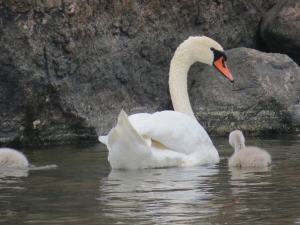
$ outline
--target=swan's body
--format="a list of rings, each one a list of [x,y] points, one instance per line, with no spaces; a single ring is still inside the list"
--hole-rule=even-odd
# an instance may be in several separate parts
[[[191,37],[181,44],[176,51],[171,62],[169,77],[169,84],[171,97],[173,105],[175,111],[164,111],[151,114],[145,113],[135,114],[128,117],[123,110],[119,115],[117,126],[111,130],[108,136],[100,136],[99,141],[107,145],[109,152],[108,158],[112,168],[125,169],[157,168],[160,167],[177,167],[203,165],[213,164],[219,162],[219,156],[217,151],[208,135],[202,126],[196,120],[189,101],[187,89],[187,73],[191,65],[197,61],[215,66],[224,75],[233,81],[232,76],[226,66],[226,56],[222,47],[212,39],[203,36],[201,37]]]
[[[228,166],[231,167],[266,167],[270,165],[271,163],[271,158],[268,152],[264,150],[257,147],[251,146],[245,146],[245,139],[242,132],[238,130],[237,130],[230,132],[229,138],[229,142],[230,144],[235,150],[234,154],[231,156],[228,162]]]
[[[8,148],[0,148],[0,166],[11,167],[26,167],[29,165],[28,162],[27,158],[20,152],[16,150]]]

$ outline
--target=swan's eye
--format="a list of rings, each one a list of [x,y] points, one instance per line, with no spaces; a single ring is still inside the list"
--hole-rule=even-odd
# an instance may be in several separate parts
[[[220,51],[213,48],[211,48],[212,53],[213,51],[214,57],[214,62],[222,58],[222,64],[225,69],[226,67],[226,63],[225,63],[227,59],[226,53],[224,51]]]
[[[226,68],[226,64],[223,56],[222,62],[223,68]]]

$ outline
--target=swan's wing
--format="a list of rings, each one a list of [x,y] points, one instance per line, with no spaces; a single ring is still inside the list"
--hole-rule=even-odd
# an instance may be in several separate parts
[[[118,118],[118,122],[115,128],[112,129],[108,135],[107,145],[109,152],[109,160],[112,167],[113,168],[129,169],[146,168],[148,165],[144,162],[150,158],[152,154],[151,150],[147,144],[147,143],[143,138],[133,127],[130,123],[126,114],[123,110],[122,110]]]
[[[98,140],[102,143],[106,145],[107,147],[108,145],[108,135],[102,135],[104,136],[99,136]],[[150,138],[146,136],[143,137],[145,142],[146,142],[148,146],[151,146],[152,145],[152,141],[151,138]]]
[[[208,135],[204,129],[197,121],[186,115],[182,113],[174,111],[164,111],[160,112],[157,112],[153,114],[142,113],[140,114],[135,114],[129,117],[129,120],[135,129],[140,134],[144,137],[148,137],[159,142],[167,148],[181,153],[190,154],[202,145],[209,145],[213,146],[211,141]]]
[[[106,136],[99,136],[98,140],[102,143],[106,145],[107,147],[108,143],[108,135],[104,135]]]

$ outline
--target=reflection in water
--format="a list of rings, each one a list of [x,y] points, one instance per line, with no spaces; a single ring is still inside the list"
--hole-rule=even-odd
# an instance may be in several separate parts
[[[35,166],[30,167],[30,170],[38,170],[53,169],[58,167],[58,166],[54,164],[50,165],[42,166],[35,167]]]
[[[216,209],[211,205],[209,200],[211,197],[209,181],[212,180],[213,176],[218,173],[218,169],[201,167],[194,168],[180,168],[158,169],[136,170],[132,171],[112,170],[108,177],[100,188],[102,193],[100,200],[107,210],[104,211],[107,217],[115,218],[122,222],[125,219],[135,218],[139,222],[150,222],[160,224],[168,224],[171,222],[184,222],[182,221],[196,222],[198,218],[208,217],[217,212]]]
[[[286,168],[279,168],[275,166],[271,167],[257,168],[230,168],[229,171],[231,175],[231,179],[229,180],[231,187],[231,194],[234,201],[234,210],[232,213],[233,217],[230,219],[233,221],[242,221],[244,217],[248,219],[243,224],[262,224],[261,220],[262,221],[266,221],[263,224],[291,224],[296,220],[294,212],[299,210],[299,197],[299,191],[293,191],[293,187],[290,186],[288,181],[290,178],[291,173],[284,175],[283,171],[287,171]],[[299,179],[294,181],[298,187],[299,184]],[[295,195],[295,199],[288,197]]]
[[[265,185],[269,185],[270,183],[271,182],[267,182],[265,178],[271,175],[263,172],[265,172],[270,171],[270,167],[252,167],[254,168],[248,167],[230,167],[229,170],[231,174],[230,184],[234,187],[231,188],[232,192],[232,195],[235,196],[240,193],[243,192],[248,192],[249,190],[249,186],[254,186],[259,185],[257,186]]]
[[[42,166],[36,167],[31,165],[28,167],[6,167],[4,166],[0,167],[0,224],[23,224],[22,212],[30,206],[26,204],[28,198],[31,206],[31,202],[34,202],[34,198],[37,194],[36,192],[30,199],[28,196],[34,186],[30,185],[28,190],[27,182],[30,172],[34,171],[51,169],[57,167],[56,165],[52,165]]]
[[[0,167],[0,178],[11,177],[27,177],[28,175],[28,168],[24,167],[26,168],[10,167]]]
[[[231,167],[233,168],[229,168],[230,174],[231,172],[231,178],[230,183],[233,185],[237,185],[244,184],[244,182],[247,182],[248,184],[249,179],[257,179],[258,183],[250,183],[253,184],[258,184],[262,185],[266,183],[263,182],[263,178],[267,176],[270,176],[270,174],[262,173],[265,172],[270,171],[270,167],[256,167],[258,168],[252,167],[254,168],[248,167],[240,167],[242,168],[235,167]]]
[[[190,224],[213,225],[235,224],[244,225],[252,224],[265,225],[300,224],[300,149],[300,141],[272,138],[267,139],[247,138],[248,145],[257,145],[269,151],[272,156],[272,166],[266,170],[229,169],[227,163],[232,151],[227,138],[222,138],[213,140],[221,156],[220,163],[213,168],[196,167],[192,168],[176,168],[127,171],[115,170],[111,171],[107,158],[107,149],[94,146],[66,146],[54,148],[25,151],[29,157],[29,161],[38,167],[29,167],[29,171],[22,171],[11,173],[3,172],[0,178],[0,224],[32,224],[37,225],[44,224],[79,225],[86,224],[93,225],[106,224]],[[44,166],[54,163],[58,166]]]
[[[0,178],[11,177],[27,177],[28,175],[29,170],[37,170],[52,169],[57,167],[54,163],[53,165],[49,165],[36,167],[31,165],[32,166],[26,167],[12,167],[0,166]]]

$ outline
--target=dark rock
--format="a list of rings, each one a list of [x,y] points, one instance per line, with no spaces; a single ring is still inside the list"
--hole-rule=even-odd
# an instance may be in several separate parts
[[[300,4],[299,0],[283,0],[277,4],[269,11],[264,15],[261,26],[260,30],[261,36],[264,41],[269,47],[273,52],[277,52],[286,54],[290,56],[300,66],[300,25]]]
[[[40,144],[88,141],[95,141],[98,135],[107,133],[115,123],[118,114],[122,108],[129,114],[140,112],[151,112],[172,108],[168,91],[168,73],[170,60],[177,46],[190,35],[207,35],[221,43],[225,49],[242,46],[261,48],[258,30],[262,15],[275,4],[278,0],[230,1],[192,1],[188,0],[154,1],[121,1],[99,0],[82,1],[60,0],[39,1],[35,0],[22,1],[10,0],[0,0],[0,134],[0,144]],[[195,70],[190,73],[189,83],[191,88],[200,78],[196,76],[204,67],[194,66]]]
[[[209,67],[205,69],[201,75],[201,79],[195,83],[193,89],[190,91],[191,103],[194,107],[195,114],[199,121],[206,129],[211,134],[222,134],[227,135],[229,130],[240,129],[248,135],[272,134],[285,133],[298,133],[300,129],[300,69],[295,62],[286,55],[270,53],[263,53],[256,50],[245,48],[238,48],[227,51],[228,59],[228,66],[233,74],[235,81],[233,85],[213,68]]]

